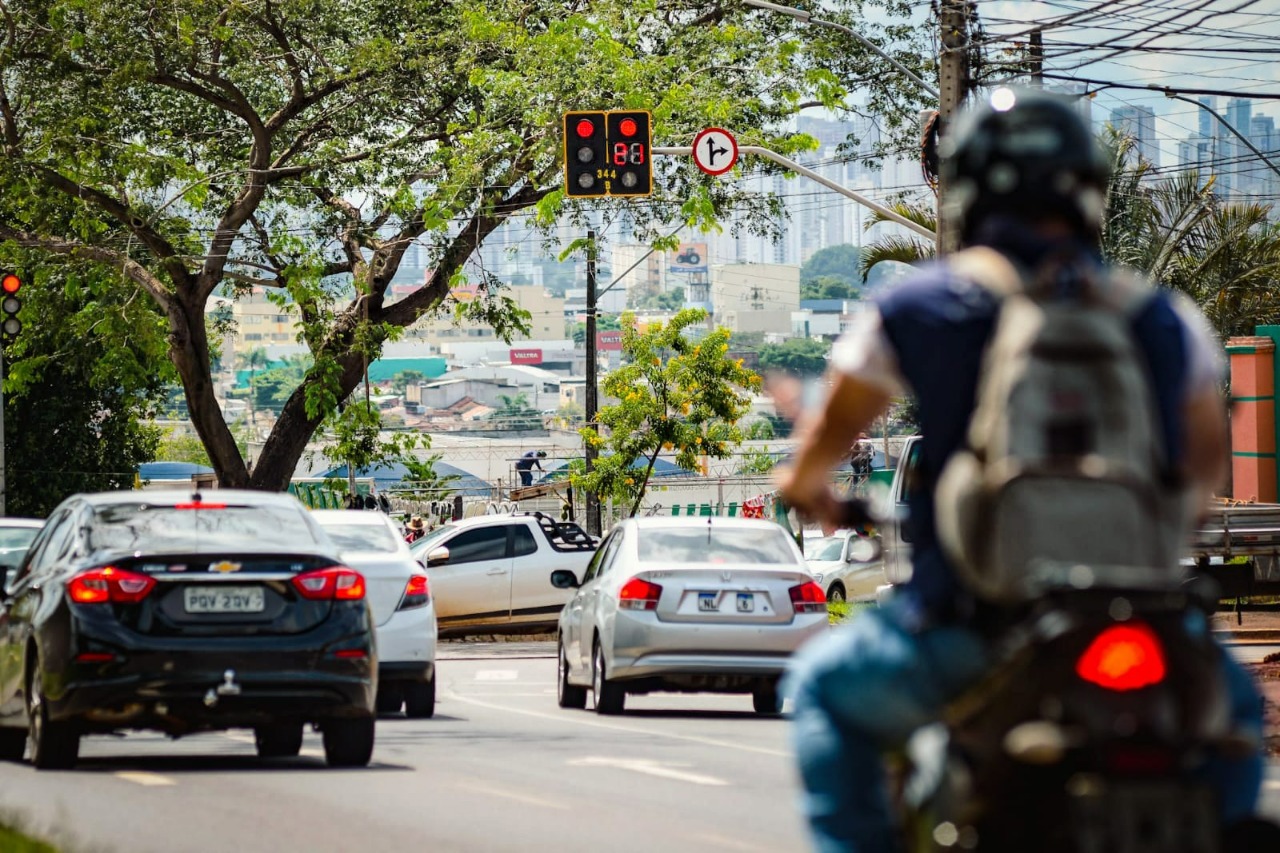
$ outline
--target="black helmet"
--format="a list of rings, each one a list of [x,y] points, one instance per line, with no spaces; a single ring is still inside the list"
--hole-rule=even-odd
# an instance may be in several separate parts
[[[1022,220],[1036,221],[1051,217],[1063,219],[1087,237],[1096,238],[1102,228],[1109,163],[1083,116],[1067,98],[1032,89],[997,88],[977,106],[967,111],[940,143],[947,220],[957,226],[962,244],[970,242],[979,223],[994,214],[1010,214]]]

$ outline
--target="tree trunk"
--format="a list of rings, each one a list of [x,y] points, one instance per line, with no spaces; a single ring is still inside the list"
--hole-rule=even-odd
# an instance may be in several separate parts
[[[647,484],[649,480],[662,446],[660,443],[650,458],[641,486],[641,488],[631,509],[629,516],[634,517],[639,508],[647,489]]]
[[[321,413],[315,417],[308,416],[306,409],[306,391],[314,382],[308,377],[289,397],[269,435],[256,464],[249,483],[252,488],[279,491],[287,489],[306,446],[329,413]],[[343,369],[339,382],[338,400],[343,400],[355,389],[363,375],[363,362],[359,356],[344,356]]]
[[[170,356],[181,377],[191,420],[209,456],[220,486],[225,488],[248,487],[249,483],[247,467],[218,404],[211,374],[208,344],[202,306],[189,306],[180,298],[174,300],[169,312],[171,325],[170,342]]]

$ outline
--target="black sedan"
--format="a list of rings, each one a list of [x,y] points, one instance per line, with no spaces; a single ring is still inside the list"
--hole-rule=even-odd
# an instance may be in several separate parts
[[[297,756],[306,723],[320,727],[329,765],[362,766],[369,762],[374,740],[377,661],[364,577],[337,561],[333,543],[292,495],[218,489],[210,492],[140,491],[76,495],[61,503],[11,576],[5,578],[0,627],[0,759],[20,761],[26,748],[37,768],[70,768],[76,763],[82,735],[148,728],[174,736],[239,727],[254,728],[259,756]]]

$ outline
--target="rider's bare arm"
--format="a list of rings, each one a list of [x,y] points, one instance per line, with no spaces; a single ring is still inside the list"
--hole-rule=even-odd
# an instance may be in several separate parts
[[[849,450],[854,441],[886,410],[894,395],[902,393],[903,385],[892,348],[885,337],[877,311],[868,311],[833,348],[829,378],[830,392],[823,406],[815,412],[806,412],[796,426],[802,441],[791,465],[779,470],[779,487],[790,504],[828,523],[833,523],[836,517],[834,501],[827,483],[828,474]]]

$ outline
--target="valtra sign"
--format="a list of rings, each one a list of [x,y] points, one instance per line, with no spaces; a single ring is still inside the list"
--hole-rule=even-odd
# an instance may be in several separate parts
[[[620,351],[622,348],[622,332],[617,330],[597,332],[597,349],[601,351]]]
[[[542,349],[533,348],[523,349],[518,349],[512,348],[509,355],[511,365],[515,365],[519,364],[526,365],[537,365],[543,363],[543,353]]]

